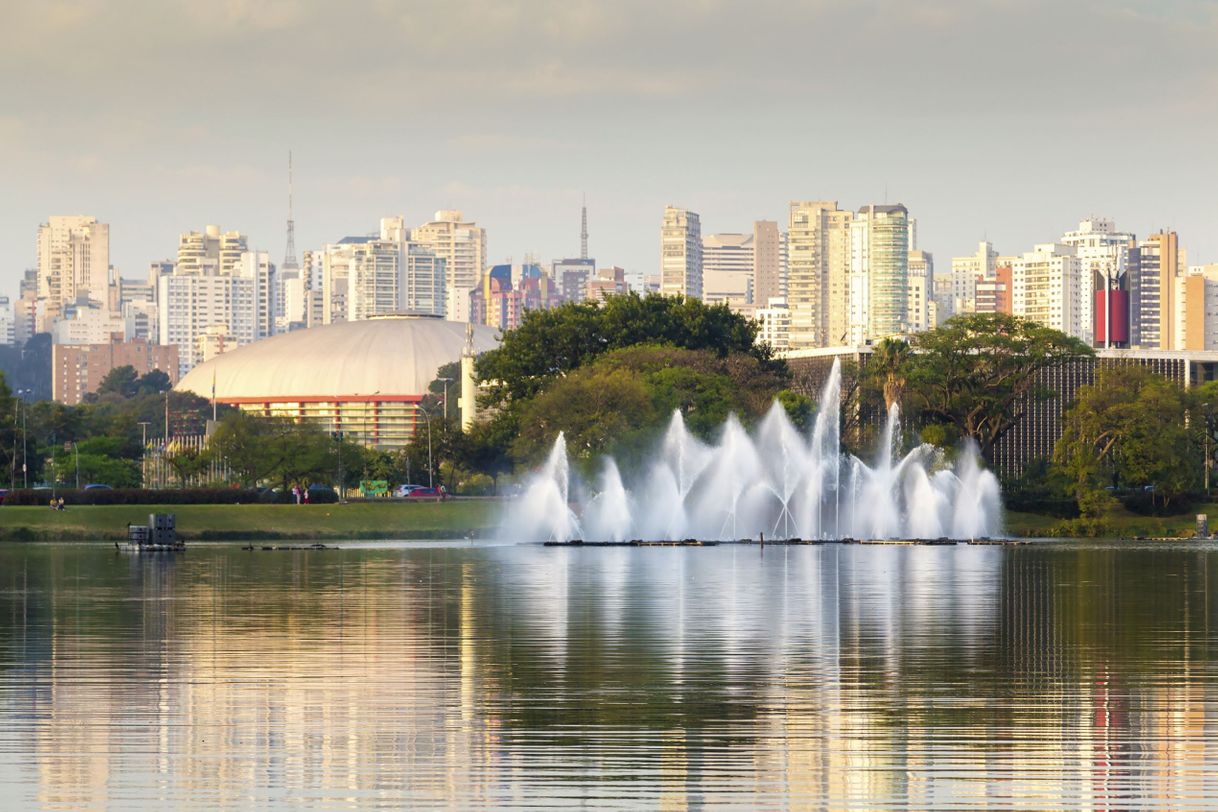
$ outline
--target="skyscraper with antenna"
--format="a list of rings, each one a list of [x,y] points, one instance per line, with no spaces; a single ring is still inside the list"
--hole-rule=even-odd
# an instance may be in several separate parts
[[[299,270],[299,264],[296,255],[294,231],[293,194],[293,177],[292,154],[289,149],[288,160],[288,217],[286,227],[286,243],[285,256],[280,270]]]

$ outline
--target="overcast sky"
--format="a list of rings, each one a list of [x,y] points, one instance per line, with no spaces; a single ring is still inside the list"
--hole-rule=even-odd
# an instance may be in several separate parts
[[[1005,254],[1050,241],[1087,215],[1106,215],[1140,236],[1162,227],[1176,228],[1193,262],[1218,261],[1218,0],[909,0],[740,0],[450,0],[443,2],[245,0],[116,2],[5,0],[0,78],[0,293],[15,294],[20,271],[35,264],[36,227],[50,214],[90,213],[111,224],[111,261],[127,276],[143,276],[150,260],[174,255],[178,233],[213,223],[247,232],[253,245],[283,257],[287,150],[295,152],[297,250],[375,229],[378,217],[398,213],[417,224],[441,208],[458,208],[488,229],[489,259],[578,255],[580,195],[587,194],[593,256],[636,272],[656,272],[661,211],[669,202],[701,213],[704,232],[748,230],[754,218],[784,219],[791,199],[836,199],[845,207],[901,200],[918,219],[921,247],[934,253],[940,270],[987,236]]]

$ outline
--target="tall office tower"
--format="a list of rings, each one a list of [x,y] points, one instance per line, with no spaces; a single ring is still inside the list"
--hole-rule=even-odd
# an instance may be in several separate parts
[[[846,342],[849,322],[848,304],[850,225],[853,219],[852,212],[839,210],[835,201],[794,201],[790,203],[787,239],[787,303],[790,313],[790,345],[792,349],[840,345]]]
[[[910,332],[922,332],[933,326],[930,322],[930,307],[934,292],[933,286],[934,270],[933,254],[925,251],[912,250],[908,251],[908,328]]]
[[[850,225],[849,326],[850,340],[855,344],[868,343],[905,332],[908,328],[908,262],[909,258],[908,211],[902,204],[872,204],[860,208]]]
[[[752,235],[737,233],[706,234],[702,239],[702,299],[709,303],[726,303],[734,307],[755,302],[753,285],[755,256],[754,240]]]
[[[1052,243],[1036,245],[1033,250],[1014,260],[1011,269],[1011,299],[1013,315],[1027,318],[1079,338],[1091,327],[1083,323],[1081,300],[1082,288],[1080,283],[1079,262],[1076,249],[1072,246]]]
[[[430,248],[412,243],[405,244],[405,277],[403,287],[402,311],[417,314],[425,314],[444,317],[446,306],[446,271],[445,260],[437,256]]]
[[[668,205],[665,210],[661,230],[661,251],[660,294],[667,296],[683,296],[691,298],[701,298],[703,290],[703,266],[700,216],[696,213]]]
[[[754,222],[752,239],[753,251],[753,303],[767,307],[770,299],[785,296],[783,237],[775,221],[762,220]]]
[[[1080,222],[1077,229],[1064,234],[1059,242],[1075,247],[1080,265],[1080,316],[1087,327],[1080,337],[1097,347],[1121,347],[1129,345],[1133,285],[1135,281],[1133,271],[1137,259],[1136,240],[1132,233],[1117,232],[1113,221],[1102,218],[1090,218]]]
[[[1133,310],[1137,346],[1149,349],[1172,349],[1175,345],[1175,319],[1173,311],[1176,298],[1175,290],[1179,268],[1178,235],[1173,231],[1162,230],[1138,244],[1138,265],[1135,276]]]
[[[470,318],[470,293],[480,282],[486,259],[486,234],[484,229],[471,222],[464,222],[462,211],[452,210],[436,211],[435,220],[412,229],[410,241],[430,250],[445,263],[446,278],[445,282],[446,296],[445,318],[450,321],[467,322]]]
[[[233,274],[241,259],[241,255],[248,250],[246,235],[236,231],[221,232],[220,227],[215,225],[207,225],[203,232],[192,231],[180,235],[175,274],[215,274],[229,276]]]
[[[109,268],[109,224],[100,223],[93,216],[52,216],[38,228],[37,259],[38,297],[43,300],[45,309],[36,328],[41,331],[49,330],[54,320],[62,316],[69,305],[91,300],[106,308],[108,302]]]
[[[978,244],[978,251],[973,255],[953,258],[951,265],[953,292],[952,293],[952,305],[954,313],[963,313],[974,312],[976,299],[976,287],[979,280],[992,280],[997,266],[998,254],[989,241],[983,241]]]
[[[277,270],[266,251],[246,251],[241,254],[234,268],[233,276],[252,280],[254,327],[252,340],[259,340],[273,335],[281,308],[278,298]]]

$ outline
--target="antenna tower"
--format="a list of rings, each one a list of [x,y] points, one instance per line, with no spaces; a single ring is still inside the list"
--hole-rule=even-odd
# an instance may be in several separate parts
[[[581,207],[581,250],[580,259],[588,259],[588,240],[587,219],[586,196]]]
[[[288,160],[288,178],[289,182],[288,197],[288,216],[286,228],[286,247],[284,260],[282,264],[282,269],[300,269],[296,255],[294,232],[293,187],[292,154],[289,149]]]

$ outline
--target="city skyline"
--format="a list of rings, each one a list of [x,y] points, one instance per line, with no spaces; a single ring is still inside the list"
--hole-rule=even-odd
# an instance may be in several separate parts
[[[90,214],[111,225],[111,263],[128,277],[143,273],[150,261],[172,257],[180,231],[197,223],[230,222],[278,263],[285,244],[287,151],[294,153],[297,252],[356,234],[388,213],[422,224],[438,209],[460,209],[488,231],[487,262],[579,255],[581,199],[587,194],[591,255],[638,276],[659,271],[655,213],[669,204],[700,213],[703,234],[746,230],[755,219],[783,222],[789,200],[837,199],[845,206],[899,201],[918,214],[920,246],[940,257],[964,255],[983,238],[1005,253],[1025,249],[1091,215],[1109,217],[1141,237],[1165,227],[1177,231],[1195,263],[1218,260],[1218,171],[1205,146],[1217,122],[1218,69],[1210,45],[1218,35],[1218,4],[1200,1],[1177,3],[943,3],[906,6],[791,4],[671,3],[662,8],[537,2],[476,4],[457,12],[441,5],[337,7],[291,2],[231,2],[206,9],[157,3],[118,19],[97,2],[26,4],[13,9],[14,46],[0,57],[7,74],[18,77],[0,121],[0,168],[10,192],[0,206],[0,293],[14,294],[22,271],[35,265],[34,230],[51,214]],[[359,18],[362,59],[325,59],[327,38]],[[50,102],[73,98],[70,127]],[[411,104],[374,106],[391,92],[408,95]],[[809,53],[828,71],[824,77],[800,68]],[[1034,44],[1037,60],[1005,59]],[[337,103],[365,111],[354,117],[330,112]],[[40,46],[53,31],[58,49]],[[160,69],[136,74],[151,58]],[[1150,104],[1155,116],[1133,115]],[[139,64],[122,54],[140,50]]]

